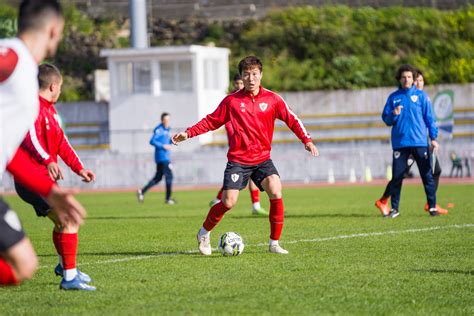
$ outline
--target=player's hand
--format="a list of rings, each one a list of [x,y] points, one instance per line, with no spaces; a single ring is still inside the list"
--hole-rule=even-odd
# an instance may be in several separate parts
[[[305,150],[306,150],[311,153],[312,156],[319,156],[319,151],[315,145],[311,142],[309,142],[305,144]]]
[[[395,107],[394,111],[393,109],[393,114],[396,115],[400,115],[403,108],[404,107],[400,105],[400,106]]]
[[[57,163],[56,162],[52,162],[47,165],[48,174],[51,179],[51,180],[55,182],[55,181],[64,179],[64,177],[61,169]]]
[[[79,176],[81,176],[83,180],[81,181],[88,183],[94,181],[96,178],[95,173],[90,170],[86,169],[82,169],[79,173]]]
[[[166,144],[162,146],[164,147],[163,148],[168,151],[172,149],[172,145]]]
[[[432,151],[435,153],[437,153],[439,149],[440,145],[439,144],[436,140],[432,140],[431,143]]]
[[[188,135],[187,132],[180,132],[182,133],[175,134],[172,138],[172,140],[173,144],[177,145],[180,142],[184,141],[188,139]]]
[[[74,198],[73,194],[78,192],[76,190],[61,188],[54,184],[50,193],[47,198],[48,202],[54,210],[59,221],[62,226],[69,224],[73,225],[78,226],[82,224],[83,220],[86,216],[86,211],[80,203]]]

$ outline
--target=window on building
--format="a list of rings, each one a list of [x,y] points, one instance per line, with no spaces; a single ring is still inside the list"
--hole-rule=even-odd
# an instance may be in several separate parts
[[[192,65],[191,61],[165,61],[160,63],[160,69],[161,91],[192,91]]]
[[[204,60],[204,88],[208,90],[215,90],[219,89],[220,78],[220,74],[219,70],[221,66],[221,64],[220,66],[221,61],[213,59],[208,59]]]
[[[151,62],[137,62],[133,64],[133,71],[134,69],[133,76],[133,93],[151,93]]]
[[[120,95],[136,93],[151,93],[151,80],[152,82],[151,73],[151,63],[148,61],[142,61],[140,62],[120,62],[117,64],[118,72],[118,89]]]

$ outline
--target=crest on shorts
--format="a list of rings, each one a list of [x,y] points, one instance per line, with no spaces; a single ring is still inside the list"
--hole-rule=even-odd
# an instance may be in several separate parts
[[[417,102],[418,98],[418,96],[417,95],[413,95],[410,97],[413,102]]]
[[[400,152],[399,151],[395,151],[394,154],[394,158],[397,159],[400,157]]]
[[[261,111],[265,111],[267,109],[268,105],[267,103],[260,103],[259,106],[261,110]]]
[[[239,175],[237,174],[232,174],[231,177],[231,179],[234,183],[238,181],[239,177]]]

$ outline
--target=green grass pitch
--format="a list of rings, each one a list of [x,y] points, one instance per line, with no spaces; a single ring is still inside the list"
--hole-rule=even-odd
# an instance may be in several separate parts
[[[444,206],[449,202],[456,203],[448,216],[430,218],[423,210],[425,200],[421,185],[408,185],[403,188],[400,217],[393,219],[382,218],[372,204],[384,189],[379,186],[363,186],[284,189],[286,220],[281,243],[291,253],[286,256],[269,254],[266,245],[269,233],[268,219],[251,216],[248,191],[242,191],[238,206],[227,214],[211,235],[213,247],[217,247],[218,236],[223,232],[234,231],[241,234],[246,244],[245,252],[239,257],[223,257],[216,251],[210,258],[197,255],[195,236],[208,210],[208,203],[217,192],[209,190],[180,191],[175,193],[178,205],[165,206],[163,192],[151,192],[145,196],[145,204],[138,204],[133,193],[100,193],[82,194],[78,197],[88,209],[89,217],[80,232],[78,267],[92,276],[97,292],[65,292],[58,289],[60,278],[54,276],[53,269],[57,261],[51,238],[52,225],[45,219],[36,217],[31,208],[13,195],[5,198],[19,214],[38,254],[40,267],[34,279],[16,288],[0,288],[0,315],[161,315],[165,314],[238,315],[312,315],[316,314],[363,315],[395,314],[400,315],[472,315],[474,311],[474,208],[473,203],[474,185],[441,185],[438,195],[438,202]],[[268,209],[268,199],[262,194],[262,205]]]

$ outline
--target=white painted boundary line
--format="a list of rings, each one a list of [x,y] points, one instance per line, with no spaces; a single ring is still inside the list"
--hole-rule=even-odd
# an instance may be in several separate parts
[[[474,227],[474,224],[455,224],[453,225],[428,227],[424,228],[417,228],[395,231],[397,230],[379,232],[365,233],[346,235],[340,235],[331,237],[297,240],[284,242],[283,244],[313,243],[345,239],[360,238],[390,235],[410,233],[414,233],[434,231],[446,229],[458,229]],[[189,254],[197,254],[198,250],[187,250],[189,251],[169,252],[164,252],[153,255],[148,255],[129,257],[115,259],[101,260],[95,262],[81,263],[80,266],[100,264],[107,264],[124,262],[150,259],[167,256],[173,256]],[[253,244],[245,245],[248,247],[258,247],[267,246],[267,243],[259,243],[257,244]],[[52,268],[55,266],[40,266],[39,269],[48,268]]]

